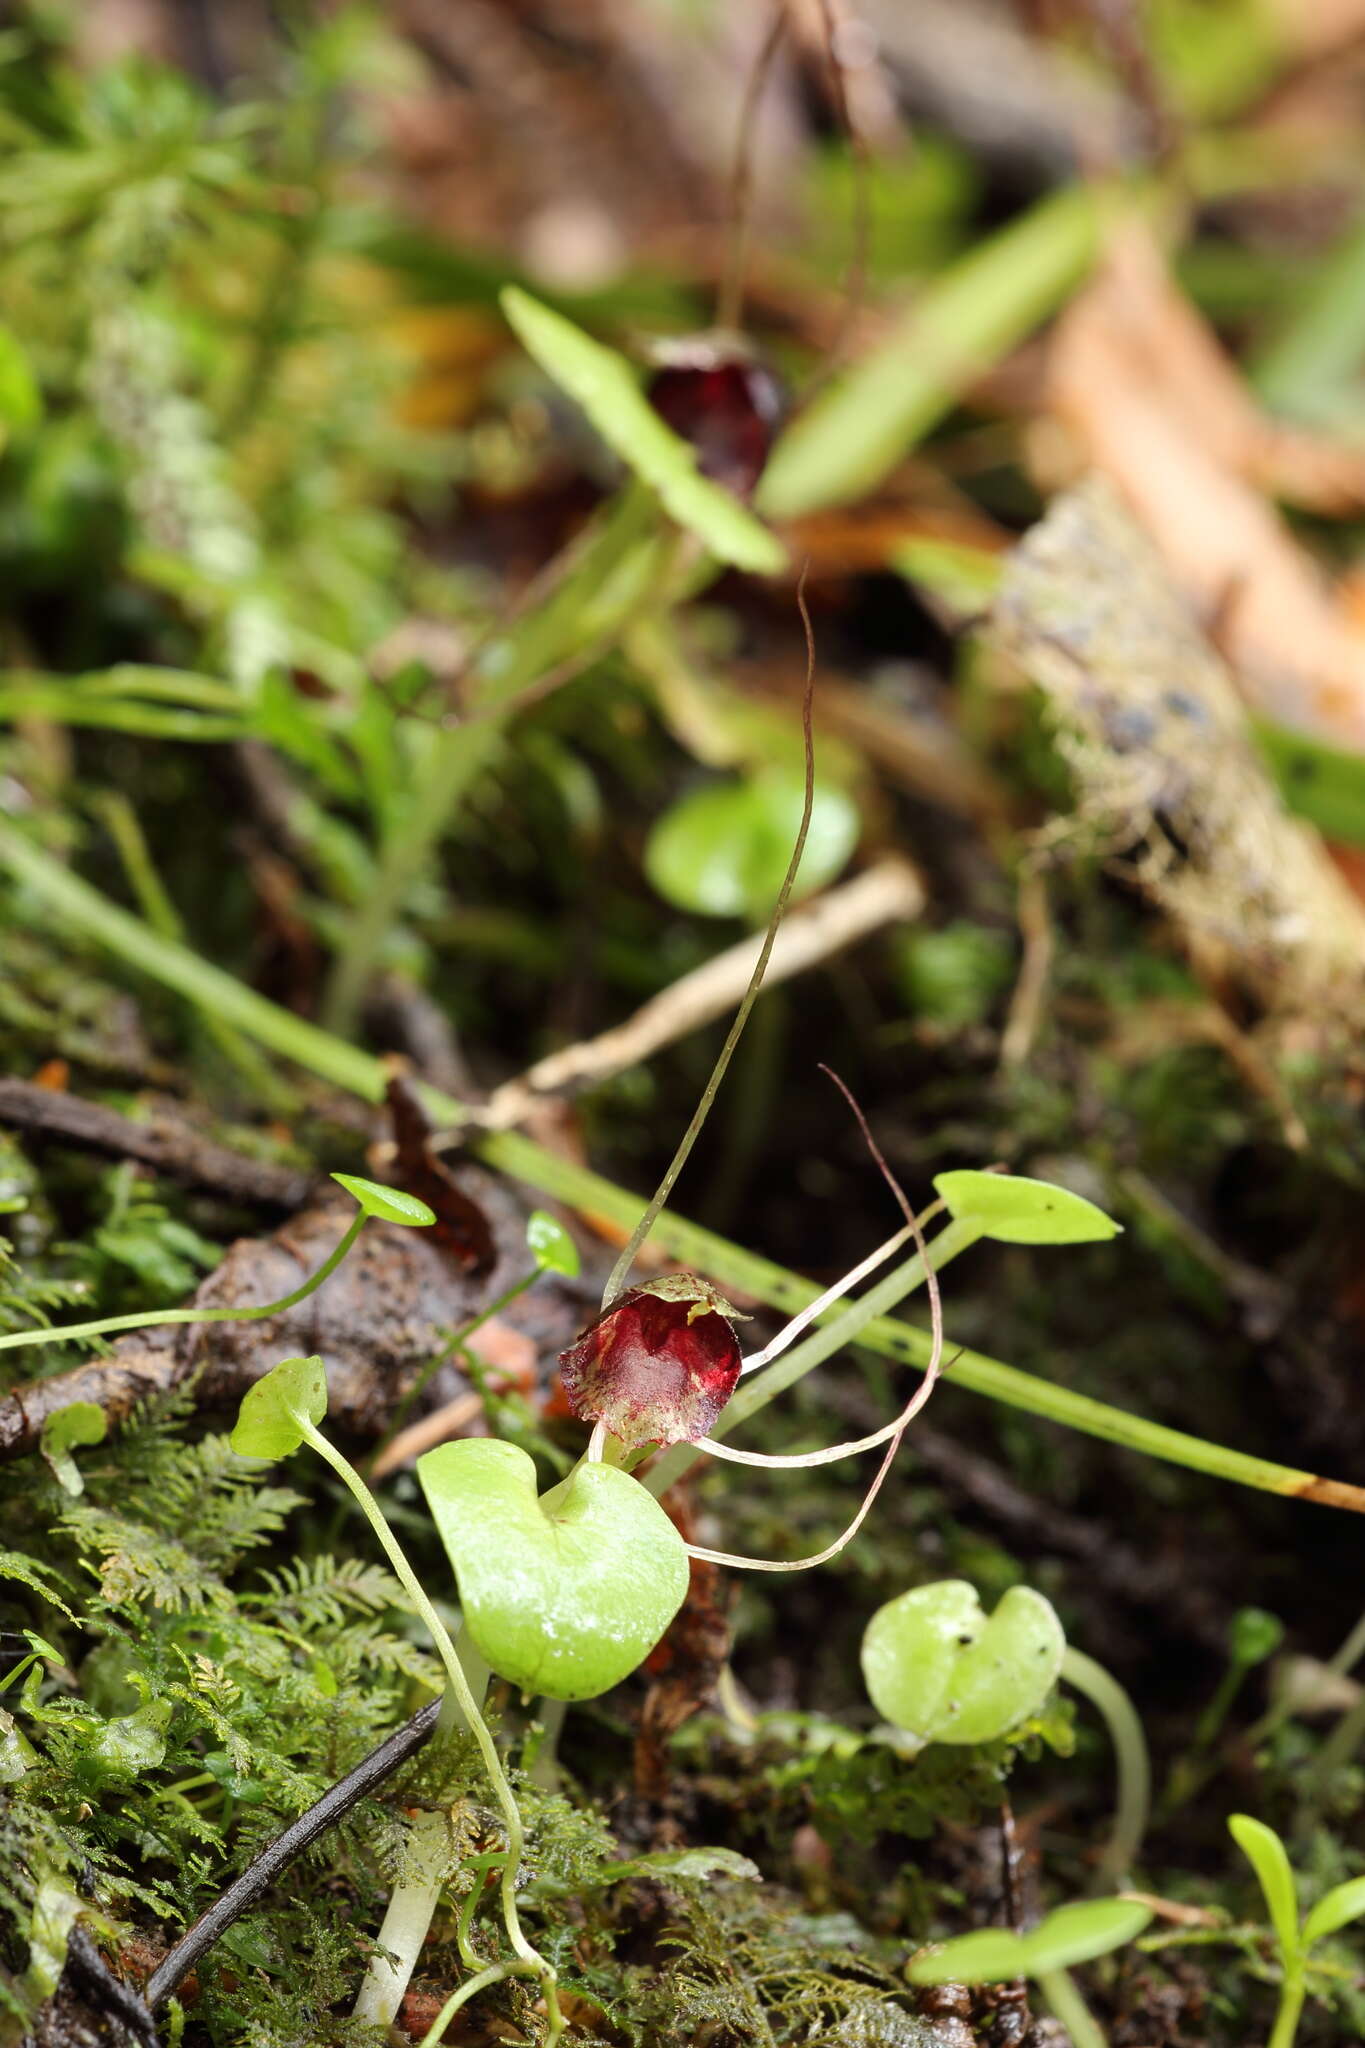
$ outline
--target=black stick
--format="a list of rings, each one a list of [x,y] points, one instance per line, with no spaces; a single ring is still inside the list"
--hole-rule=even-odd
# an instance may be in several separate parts
[[[260,1898],[280,1873],[321,1834],[331,1827],[429,1741],[438,1723],[443,1703],[438,1697],[389,1737],[279,1835],[181,1937],[147,1980],[143,1994],[147,2008],[152,2012],[244,1912]]]

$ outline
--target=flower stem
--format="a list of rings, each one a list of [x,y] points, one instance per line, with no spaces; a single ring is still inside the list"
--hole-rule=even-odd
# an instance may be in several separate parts
[[[0,1336],[0,1350],[18,1346],[75,1341],[112,1332],[174,1324],[193,1324],[270,1318],[289,1310],[317,1290],[340,1264],[355,1243],[367,1219],[363,1211],[355,1217],[337,1246],[315,1273],[287,1296],[265,1305],[224,1308],[193,1307],[152,1312],[136,1312],[79,1324],[15,1332]]]
[[[492,1737],[474,1697],[452,1640],[391,1530],[376,1500],[357,1472],[310,1422],[304,1424],[304,1438],[327,1462],[351,1491],[431,1636],[460,1715],[477,1745],[507,1830],[507,1859],[500,1886],[504,1921],[511,1946],[520,1962],[542,1979],[550,2022],[549,2043],[558,2040],[563,2024],[558,2005],[555,1971],[529,1942],[521,1929],[516,1900],[516,1878],[526,1842],[521,1814]],[[384,2023],[393,2020],[407,1979],[385,1994],[393,2003]],[[416,1917],[416,1901],[403,1912],[404,1940],[410,1944],[409,1920]],[[428,1892],[427,1926],[435,1905],[435,1895]]]
[[[1141,1723],[1130,1697],[1103,1666],[1070,1645],[1063,1653],[1060,1676],[1085,1696],[1104,1718],[1114,1750],[1119,1785],[1111,1837],[1095,1869],[1097,1886],[1116,1885],[1131,1873],[1139,1853],[1150,1813],[1151,1776],[1148,1749]]]
[[[1280,2000],[1268,2048],[1293,2048],[1306,1991],[1306,1983],[1301,1969],[1291,1971],[1286,1960],[1286,1968],[1281,1990]]]
[[[1063,1968],[1039,1973],[1037,1981],[1056,2019],[1062,2022],[1070,2035],[1074,2048],[1107,2048],[1106,2038],[1077,1989],[1068,1971]]]

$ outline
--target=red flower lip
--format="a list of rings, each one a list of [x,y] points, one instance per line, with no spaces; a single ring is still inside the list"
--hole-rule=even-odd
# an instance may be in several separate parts
[[[737,1314],[706,1281],[681,1273],[627,1290],[560,1356],[560,1369],[571,1407],[582,1420],[601,1423],[627,1447],[693,1441],[708,1435],[739,1380],[742,1350],[730,1318]]]

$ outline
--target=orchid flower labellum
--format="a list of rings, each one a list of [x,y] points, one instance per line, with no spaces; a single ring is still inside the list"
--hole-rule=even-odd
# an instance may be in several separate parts
[[[559,1358],[562,1378],[573,1411],[580,1419],[602,1426],[628,1448],[698,1441],[707,1437],[738,1382],[744,1360],[733,1322],[737,1313],[706,1280],[682,1272],[635,1286],[612,1303]]]

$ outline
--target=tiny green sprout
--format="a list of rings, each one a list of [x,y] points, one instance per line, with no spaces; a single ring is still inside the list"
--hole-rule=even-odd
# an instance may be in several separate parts
[[[1027,1177],[970,1170],[940,1173],[933,1184],[952,1217],[977,1223],[983,1235],[1007,1243],[1053,1245],[1107,1240],[1120,1233],[1121,1226],[1088,1200],[1052,1183]]]
[[[230,1437],[231,1448],[240,1455],[275,1461],[289,1456],[305,1442],[309,1427],[319,1424],[327,1412],[327,1390],[323,1360],[317,1356],[282,1360],[247,1391]]]
[[[1135,1940],[1152,1918],[1150,1908],[1136,1899],[1107,1898],[1069,1904],[1047,1914],[1037,1927],[1026,1933],[992,1929],[978,1931],[921,1952],[911,1961],[906,1974],[918,1986],[947,1983],[986,1984],[1029,1978],[1038,1984],[1077,2048],[1104,2048],[1104,2036],[1067,1973],[1071,1966],[1098,1959]]]
[[[107,1433],[107,1418],[98,1404],[79,1400],[50,1414],[43,1425],[40,1441],[41,1452],[64,1491],[78,1498],[84,1491],[84,1480],[72,1454],[74,1447],[93,1445],[103,1441]]]
[[[1292,2048],[1306,1995],[1312,1948],[1354,1920],[1365,1917],[1365,1877],[1352,1878],[1330,1889],[1301,1921],[1296,1882],[1284,1843],[1270,1827],[1250,1816],[1238,1813],[1229,1817],[1228,1829],[1256,1872],[1279,1950],[1282,1974],[1280,2001],[1267,2048]]]
[[[437,1221],[433,1211],[421,1201],[398,1190],[353,1176],[338,1173],[332,1176],[359,1205],[359,1211],[332,1252],[300,1286],[281,1299],[257,1306],[218,1307],[196,1306],[146,1314],[138,1312],[76,1324],[17,1331],[0,1336],[0,1350],[27,1345],[77,1341],[128,1330],[159,1326],[268,1319],[290,1310],[316,1291],[333,1273],[349,1253],[369,1218],[406,1227],[428,1226]]]
[[[862,1668],[870,1697],[883,1717],[925,1743],[973,1744],[995,1740],[1037,1711],[1058,1678],[1066,1645],[1061,1625],[1049,1601],[1026,1586],[1011,1587],[987,1619],[973,1587],[963,1581],[944,1581],[911,1589],[881,1607],[869,1622],[862,1644]]]
[[[557,1273],[570,1279],[578,1276],[580,1269],[580,1260],[577,1248],[570,1234],[558,1220],[544,1210],[535,1210],[529,1218],[526,1229],[527,1246],[539,1271]]]
[[[622,1469],[599,1462],[584,1462],[545,1495],[537,1498],[535,1466],[525,1451],[497,1439],[468,1439],[441,1445],[418,1460],[419,1479],[458,1580],[464,1621],[488,1666],[524,1691],[562,1700],[582,1700],[607,1691],[635,1670],[661,1637],[685,1598],[690,1570],[683,1540],[655,1499]]]
[[[434,1225],[437,1219],[434,1211],[423,1201],[401,1190],[352,1175],[337,1172],[329,1176],[356,1201],[364,1216],[403,1227],[423,1227]]]

